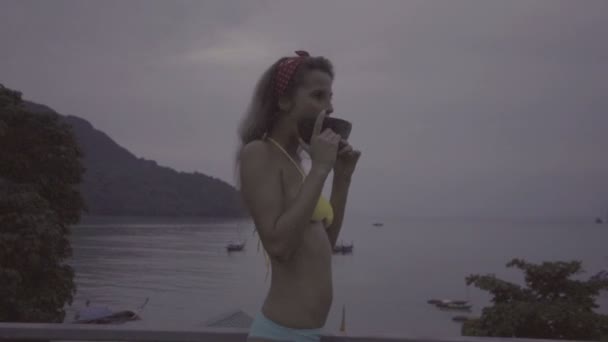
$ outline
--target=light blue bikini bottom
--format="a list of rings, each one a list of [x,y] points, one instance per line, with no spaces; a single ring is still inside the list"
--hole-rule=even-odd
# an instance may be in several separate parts
[[[249,335],[251,337],[257,337],[267,339],[280,341],[301,342],[319,342],[321,339],[321,329],[293,329],[278,324],[270,320],[263,315],[260,311],[256,316],[250,328]]]

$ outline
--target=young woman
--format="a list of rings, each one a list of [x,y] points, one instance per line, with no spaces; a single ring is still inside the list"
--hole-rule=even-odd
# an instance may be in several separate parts
[[[250,107],[240,129],[241,146],[238,157],[241,192],[246,206],[252,217],[263,246],[269,257],[272,271],[270,288],[261,310],[255,319],[250,330],[248,341],[319,341],[321,329],[325,324],[332,302],[333,294],[331,264],[332,249],[340,232],[352,176],[361,153],[330,129],[321,130],[324,118],[333,112],[332,99],[333,65],[324,57],[312,57],[304,51],[296,51],[297,56],[281,58],[263,74],[256,87]],[[300,135],[299,126],[303,120],[317,117],[309,146]],[[333,171],[332,188],[329,200],[321,196],[325,182]],[[300,156],[302,150],[310,155],[311,165],[308,174],[302,169]]]

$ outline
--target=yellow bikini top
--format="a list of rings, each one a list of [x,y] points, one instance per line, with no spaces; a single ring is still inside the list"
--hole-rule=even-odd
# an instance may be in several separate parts
[[[324,221],[326,227],[329,227],[333,221],[334,215],[333,209],[330,202],[324,197],[321,195],[314,210],[311,220],[316,221]],[[285,150],[282,146],[273,139],[269,137],[266,138],[270,141],[282,151],[294,165],[299,172],[302,176],[302,180],[303,182],[306,176],[304,172],[296,162]]]

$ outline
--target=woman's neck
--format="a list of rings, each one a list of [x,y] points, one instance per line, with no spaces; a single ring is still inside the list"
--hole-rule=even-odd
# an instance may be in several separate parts
[[[297,153],[299,146],[299,135],[296,124],[290,120],[279,120],[275,125],[272,130],[267,136],[272,139],[278,143],[293,157],[299,159]]]

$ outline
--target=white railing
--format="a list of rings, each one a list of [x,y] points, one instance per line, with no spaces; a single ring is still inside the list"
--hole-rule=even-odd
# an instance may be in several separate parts
[[[204,342],[208,341],[219,342],[242,342],[246,340],[248,329],[226,328],[208,328],[183,330],[157,329],[149,329],[111,325],[69,324],[8,323],[0,323],[0,340],[7,340],[14,341],[18,340],[75,341],[118,341],[141,342]],[[362,342],[366,341],[385,342],[396,342],[400,341],[407,342],[542,342],[543,340],[535,339],[501,338],[469,337],[464,336],[450,339],[439,339],[391,336],[345,336],[341,334],[324,334],[321,342]]]

